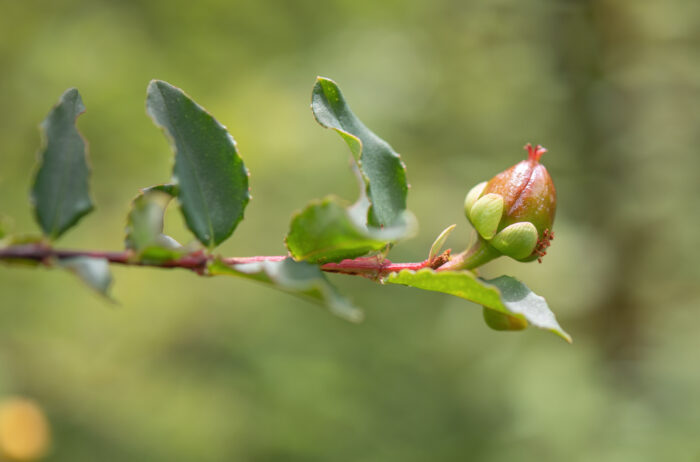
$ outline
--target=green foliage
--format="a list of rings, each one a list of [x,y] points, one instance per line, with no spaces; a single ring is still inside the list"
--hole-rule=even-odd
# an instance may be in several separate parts
[[[350,321],[357,322],[361,321],[363,317],[362,311],[355,307],[331,285],[318,266],[304,262],[297,262],[290,258],[279,261],[264,261],[228,265],[217,259],[208,267],[210,275],[228,275],[248,278],[262,283],[271,285],[278,289],[321,305],[329,309],[332,313]]]
[[[229,237],[243,217],[244,210],[250,199],[248,183],[248,173],[237,151],[235,141],[222,125],[181,90],[163,81],[154,80],[148,85],[147,100],[147,111],[157,125],[163,128],[170,140],[175,153],[173,179],[179,189],[178,198],[188,227],[203,245],[213,248]]]
[[[406,208],[406,199],[408,188],[405,167],[398,154],[384,141],[367,128],[351,111],[336,83],[329,79],[318,77],[312,92],[312,110],[317,121],[323,126],[334,130],[339,133],[349,146],[360,170],[366,185],[367,196],[371,204],[368,214],[368,224],[375,226],[393,226],[402,219],[402,215]]]
[[[109,264],[107,260],[103,258],[96,258],[81,256],[77,257],[65,258],[57,261],[57,265],[73,273],[77,276],[89,287],[106,298],[111,299],[109,291],[113,281],[109,268]]]
[[[503,313],[483,306],[483,316],[484,320],[489,327],[494,330],[507,331],[517,331],[527,328],[528,324],[524,319],[509,315]]]
[[[77,88],[71,88],[66,91],[41,125],[44,141],[44,146],[39,156],[39,165],[31,192],[31,196],[35,209],[35,216],[45,236],[53,240],[59,237],[93,209],[93,205],[90,198],[88,182],[90,171],[87,163],[85,142],[75,126],[75,122],[78,116],[86,111]]]
[[[346,205],[338,198],[330,196],[320,201],[311,203],[302,211],[293,217],[286,240],[287,246],[292,256],[296,259],[318,264],[349,259],[364,255],[370,252],[384,249],[391,241],[392,236],[383,230],[366,228],[363,224],[355,222]]]
[[[337,131],[350,147],[361,186],[359,199],[352,205],[334,196],[313,202],[292,218],[286,241],[290,256],[223,258],[210,252],[234,232],[250,199],[247,170],[238,153],[234,139],[221,124],[182,91],[166,82],[154,80],[147,86],[147,112],[171,142],[174,152],[173,183],[144,188],[133,201],[127,220],[124,253],[56,252],[45,243],[6,238],[0,257],[5,260],[56,261],[58,265],[73,272],[96,291],[107,297],[112,282],[108,262],[190,269],[202,275],[230,275],[257,281],[324,306],[343,319],[360,322],[363,313],[334,289],[323,271],[361,275],[374,280],[454,295],[485,306],[484,319],[495,330],[522,330],[529,324],[555,333],[570,342],[570,336],[562,330],[544,299],[531,292],[523,283],[506,276],[486,281],[470,271],[440,266],[449,262],[449,252],[439,255],[455,224],[445,229],[436,239],[425,262],[393,266],[384,258],[394,243],[414,233],[415,218],[406,208],[407,184],[405,168],[398,154],[354,116],[335,82],[319,77],[312,90],[312,107],[315,118],[323,126]],[[42,153],[33,192],[38,221],[47,238],[57,238],[93,208],[87,189],[88,172],[85,144],[74,126],[75,118],[85,110],[77,90],[68,90],[43,123],[47,145]],[[468,215],[481,235],[492,238],[503,210],[503,198],[491,193],[477,200],[473,189],[465,203]],[[164,233],[164,214],[173,197],[177,197],[187,227],[207,250],[184,247]],[[535,244],[526,232],[515,228],[504,234],[500,246],[529,253]],[[472,258],[470,269],[490,258]]]
[[[172,198],[171,193],[176,192],[168,185],[158,185],[145,190],[134,199],[127,221],[125,242],[126,248],[135,251],[140,259],[151,262],[164,261],[176,258],[183,253],[182,246],[169,236],[163,234],[163,221],[166,208]]]
[[[489,280],[483,280],[479,278],[472,272],[463,270],[455,271],[436,271],[428,269],[424,269],[417,271],[405,270],[388,276],[386,282],[414,287],[427,290],[445,293],[469,300],[505,315],[517,318],[536,327],[550,331],[571,343],[571,337],[559,326],[554,315],[549,308],[544,298],[535,294],[524,284],[509,276],[503,276]]]

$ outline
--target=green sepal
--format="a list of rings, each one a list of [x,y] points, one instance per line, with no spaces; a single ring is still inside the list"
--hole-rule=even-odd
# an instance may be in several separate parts
[[[520,222],[508,226],[496,234],[490,242],[491,245],[505,255],[515,259],[519,260],[529,257],[535,248],[538,238],[537,230],[533,224],[529,222]]]
[[[478,184],[471,189],[467,194],[465,198],[464,207],[467,218],[469,218],[471,210],[476,201],[478,200],[486,186],[488,182],[484,181],[484,182]]]
[[[483,196],[476,201],[471,209],[469,216],[471,222],[477,231],[484,239],[489,240],[495,236],[503,214],[504,206],[504,197],[498,194],[491,193]]]

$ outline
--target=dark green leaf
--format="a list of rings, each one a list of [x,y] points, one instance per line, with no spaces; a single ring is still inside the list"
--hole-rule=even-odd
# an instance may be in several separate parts
[[[331,196],[319,201],[313,202],[293,217],[290,227],[290,231],[286,238],[286,244],[291,254],[295,259],[320,264],[339,261],[364,255],[370,252],[384,249],[392,242],[406,233],[406,226],[399,226],[385,229],[369,228],[355,219],[348,208],[339,198]]]
[[[506,315],[518,318],[539,328],[553,332],[571,343],[571,338],[559,325],[544,298],[535,294],[521,282],[509,276],[502,276],[498,278],[486,281],[478,278],[470,271],[436,271],[428,269],[423,269],[416,272],[407,270],[389,275],[385,282],[405,285],[426,290],[441,292],[464,298]]]
[[[147,188],[134,199],[127,221],[125,244],[127,249],[134,250],[142,260],[157,261],[171,260],[181,255],[182,247],[173,239],[163,234],[163,221],[165,210],[172,197],[163,191],[168,189],[161,186]]]
[[[107,260],[102,258],[82,257],[72,257],[74,258],[63,259],[58,261],[58,265],[74,273],[85,283],[100,294],[111,300],[109,293],[109,289],[112,283],[112,277],[109,268],[109,264]]]
[[[219,260],[212,262],[209,268],[209,273],[213,275],[229,275],[247,278],[270,285],[278,289],[311,301],[326,307],[333,313],[350,321],[357,322],[362,320],[362,311],[355,307],[332,286],[318,266],[303,262],[297,262],[290,258],[279,261],[264,261],[249,263],[228,265]]]
[[[56,239],[94,208],[89,193],[88,181],[90,173],[87,161],[86,144],[75,126],[76,118],[86,110],[77,89],[73,88],[66,91],[41,125],[43,137],[43,146],[39,156],[39,165],[31,192],[31,196],[35,211],[35,217],[44,234],[51,239]]]
[[[368,224],[375,226],[395,226],[401,219],[406,207],[406,199],[408,188],[405,167],[399,156],[390,145],[371,131],[352,113],[336,83],[329,79],[318,77],[312,93],[312,110],[317,121],[323,126],[337,131],[349,146],[360,169],[366,186],[367,194],[371,206],[368,213]]]
[[[202,244],[212,249],[229,237],[243,217],[244,210],[249,200],[248,173],[236,149],[235,141],[222,125],[181,90],[165,82],[154,80],[148,85],[147,112],[157,124],[165,130],[175,151],[175,161],[173,177],[178,187],[178,198],[188,227]]]

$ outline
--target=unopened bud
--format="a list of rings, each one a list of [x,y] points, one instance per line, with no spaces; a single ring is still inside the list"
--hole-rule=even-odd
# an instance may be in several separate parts
[[[553,237],[552,228],[556,207],[556,192],[550,176],[538,159],[547,151],[541,146],[533,147],[529,144],[525,147],[528,152],[528,158],[493,177],[490,181],[481,183],[470,190],[465,199],[465,214],[484,241],[498,254],[506,255],[520,261],[540,260]]]

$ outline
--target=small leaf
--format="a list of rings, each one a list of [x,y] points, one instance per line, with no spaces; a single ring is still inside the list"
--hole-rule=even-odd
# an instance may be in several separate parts
[[[391,226],[397,224],[406,208],[406,199],[408,188],[405,167],[399,156],[390,145],[367,128],[351,111],[336,83],[329,79],[318,77],[312,92],[312,110],[318,123],[339,133],[349,146],[362,173],[371,207],[368,212],[368,223],[373,226]]]
[[[278,289],[324,306],[334,314],[353,322],[360,322],[363,317],[362,311],[355,307],[332,286],[318,266],[303,262],[297,262],[290,258],[279,261],[265,261],[240,264],[228,265],[219,260],[210,263],[209,270],[210,275],[229,275],[247,278],[270,285]]]
[[[406,234],[406,225],[382,229],[365,227],[361,222],[357,222],[347,206],[337,197],[330,196],[320,201],[315,201],[308,205],[305,209],[294,216],[290,225],[290,230],[286,238],[286,245],[295,260],[303,260],[313,263],[320,264],[358,257],[373,251],[378,251],[387,247],[392,242]]]
[[[213,248],[229,237],[243,217],[244,210],[250,199],[248,183],[248,173],[237,151],[235,141],[222,125],[181,90],[163,81],[154,80],[148,86],[147,111],[156,124],[165,130],[175,151],[173,178],[178,187],[178,197],[187,226],[204,246]]]
[[[88,183],[90,171],[87,161],[86,143],[75,126],[76,118],[86,110],[77,89],[73,88],[66,91],[41,125],[43,137],[43,145],[39,158],[39,165],[31,192],[31,197],[36,219],[44,234],[51,239],[56,239],[73,226],[84,216],[94,209],[89,193]]]
[[[182,247],[173,239],[163,234],[163,221],[165,210],[172,196],[162,191],[169,190],[161,185],[146,189],[136,197],[132,203],[132,208],[128,216],[127,221],[125,244],[127,249],[134,250],[139,256],[141,260],[156,261],[166,261],[179,257],[183,252]]]
[[[500,277],[484,281],[485,283],[496,287],[499,291],[501,295],[501,300],[506,309],[509,314],[520,317],[524,317],[530,324],[541,329],[548,330],[558,335],[568,342],[572,342],[571,336],[562,329],[558,323],[554,314],[550,309],[544,297],[538,295],[531,291],[524,283],[510,276],[500,276]],[[495,307],[486,306],[490,309]]]
[[[456,226],[456,224],[453,224],[442,231],[440,235],[436,239],[432,245],[429,254],[428,260],[431,261],[435,258],[440,254],[445,242]]]
[[[544,298],[535,294],[521,282],[509,276],[503,276],[490,280],[482,280],[469,271],[436,271],[428,269],[423,269],[418,271],[405,270],[389,275],[385,282],[405,285],[431,291],[442,292],[469,300],[506,315],[516,317],[537,327],[555,333],[570,343],[571,338],[559,325]]]
[[[84,257],[74,257],[59,260],[58,265],[74,273],[91,288],[98,292],[101,295],[111,300],[109,290],[112,283],[112,277],[109,268],[109,264],[107,260],[102,258]]]

